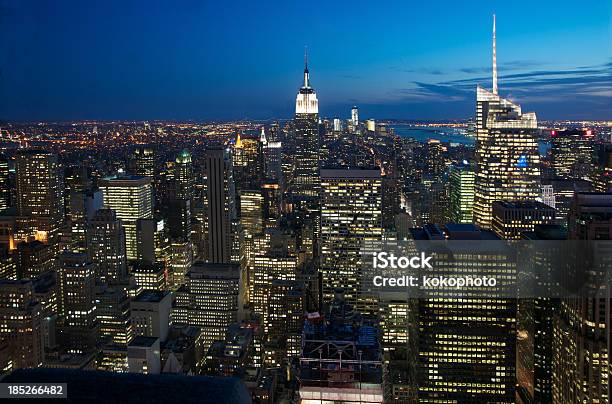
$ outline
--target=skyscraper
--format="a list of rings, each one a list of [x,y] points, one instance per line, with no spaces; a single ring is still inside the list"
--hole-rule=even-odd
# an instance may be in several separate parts
[[[551,155],[552,159],[551,164],[555,175],[560,178],[565,179],[588,179],[594,167],[596,158],[595,151],[595,142],[593,130],[579,130],[551,131]]]
[[[176,302],[172,310],[172,323],[177,324],[185,324],[200,327],[203,335],[204,348],[207,349],[214,341],[223,339],[229,325],[241,319],[242,304],[241,273],[239,265],[235,264],[196,262],[188,272],[186,284],[176,291]]]
[[[10,200],[9,173],[8,159],[2,154],[0,154],[0,211],[8,208]]]
[[[553,224],[555,217],[555,209],[539,201],[519,201],[515,202],[507,201],[494,201],[492,209],[493,218],[492,225],[492,230],[501,238],[507,240],[520,240],[522,232],[533,231],[536,225],[547,224]]]
[[[207,183],[208,217],[208,261],[216,263],[229,263],[232,259],[236,220],[235,197],[235,190],[233,180],[231,159],[223,148],[211,148],[206,151]]]
[[[296,103],[294,123],[295,129],[294,148],[295,148],[293,157],[294,165],[293,187],[295,195],[302,196],[318,197],[320,187],[319,170],[319,150],[320,144],[318,118],[318,100],[315,91],[310,85],[307,55],[305,55],[305,63],[303,84],[299,91],[296,99]]]
[[[479,403],[515,403],[516,299],[502,298],[492,289],[487,296],[473,296],[467,289],[455,294],[447,289],[447,293],[439,298],[420,299],[418,303],[418,384],[419,402],[430,403],[468,402]],[[413,236],[417,243],[421,240],[449,240],[440,251],[440,255],[434,255],[435,270],[444,273],[472,275],[478,273],[496,277],[500,285],[505,281],[516,279],[516,263],[512,262],[510,250],[503,249],[495,240],[500,240],[492,231],[480,229],[472,224],[459,224],[449,223],[444,228],[444,232],[436,225],[429,225],[422,229],[412,229]],[[443,286],[435,291],[442,291]]]
[[[154,159],[155,155],[152,147],[145,145],[138,145],[134,150],[132,156],[133,172],[137,175],[151,178],[153,181],[155,174],[155,168]]]
[[[465,164],[451,166],[450,175],[450,220],[456,223],[473,223],[474,188],[474,183],[475,175],[473,167]]]
[[[612,193],[577,193],[574,198],[568,221],[568,240],[590,240],[590,243],[580,243],[580,251],[576,251],[580,258],[574,269],[587,271],[593,275],[602,270],[606,280],[597,297],[586,295],[562,299],[559,309],[553,320],[553,345],[552,394],[553,402],[608,402],[610,398],[610,349],[612,342],[611,324],[612,312],[610,301],[609,271],[612,266],[609,240],[612,240]],[[606,267],[600,268],[601,263]]]
[[[136,227],[138,219],[145,219],[152,218],[153,214],[153,205],[152,196],[151,179],[146,177],[134,176],[117,176],[115,177],[108,177],[98,182],[99,186],[102,190],[103,194],[103,202],[105,207],[113,209],[116,213],[116,217],[121,220],[125,229],[126,249],[127,259],[132,260],[137,258],[137,246]]]
[[[358,108],[357,106],[353,106],[351,110],[351,122],[355,129],[358,127],[359,123],[359,117]]]
[[[361,250],[363,242],[382,240],[382,182],[380,169],[344,168],[346,169],[321,169],[322,192],[321,197],[321,268],[324,302],[330,302],[335,295],[336,289],[342,288],[347,302],[363,312],[372,310],[370,303],[362,293],[361,265],[362,261]]]
[[[69,353],[76,353],[80,354],[93,352],[97,344],[99,333],[99,324],[97,316],[97,311],[95,290],[96,264],[89,261],[86,254],[80,253],[63,252],[60,256],[60,287],[62,324],[61,329],[61,338],[63,345]]]
[[[121,220],[117,219],[116,213],[111,209],[99,209],[95,214],[87,230],[87,244],[89,257],[93,262],[97,264],[97,279],[105,283],[116,283],[125,280],[127,273],[127,264],[125,238],[125,232]]]
[[[523,113],[520,106],[498,95],[495,32],[495,16],[493,26],[493,92],[477,86],[476,135],[476,169],[474,214],[476,223],[481,227],[490,228],[492,219],[492,202],[500,200],[516,200],[535,199],[540,193],[539,185],[540,167],[538,144],[533,132],[538,127],[535,112]]]
[[[17,197],[16,202],[17,214],[20,218],[19,233],[24,238],[33,237],[37,240],[52,244],[56,242],[64,217],[63,187],[60,174],[60,168],[57,155],[46,151],[28,149],[20,151],[16,157],[16,179]]]

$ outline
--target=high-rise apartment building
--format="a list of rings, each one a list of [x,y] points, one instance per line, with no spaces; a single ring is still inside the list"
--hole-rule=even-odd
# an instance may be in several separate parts
[[[152,196],[151,179],[147,177],[135,176],[116,176],[105,178],[99,181],[99,186],[103,194],[103,202],[105,207],[113,209],[115,211],[117,219],[121,220],[125,230],[126,250],[127,259],[132,260],[137,259],[137,244],[136,229],[138,219],[148,219],[153,217],[153,203]]]

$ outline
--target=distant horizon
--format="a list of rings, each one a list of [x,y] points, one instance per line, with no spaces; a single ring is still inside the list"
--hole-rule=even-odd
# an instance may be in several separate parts
[[[231,8],[212,2],[191,2],[175,5],[144,1],[123,2],[116,0],[93,4],[61,0],[51,3],[26,0],[0,3],[0,118],[15,122],[130,121],[219,121],[291,119],[301,79],[304,47],[308,47],[311,82],[318,95],[321,115],[348,119],[352,105],[358,105],[363,118],[418,120],[467,120],[475,114],[476,84],[491,89],[492,15],[497,14],[497,57],[500,95],[520,103],[524,111],[534,111],[541,120],[612,120],[612,50],[610,38],[612,6],[596,0],[587,0],[578,6],[573,0],[487,4],[476,1],[463,2],[460,7],[448,0],[428,4],[391,1],[378,8],[360,0],[329,2],[314,0],[306,5],[275,1],[261,5],[240,0]]]

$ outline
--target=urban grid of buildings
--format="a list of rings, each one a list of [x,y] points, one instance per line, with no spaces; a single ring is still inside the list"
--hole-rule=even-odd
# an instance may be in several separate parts
[[[0,371],[19,380],[19,369],[30,369],[37,381],[51,380],[54,371],[73,380],[99,379],[110,390],[120,387],[121,373],[146,386],[163,386],[202,375],[238,378],[232,400],[262,403],[610,403],[612,312],[609,298],[567,298],[449,297],[410,299],[401,294],[371,292],[364,277],[362,247],[368,243],[395,241],[470,240],[482,243],[498,240],[612,240],[612,148],[609,122],[538,122],[535,112],[523,112],[520,105],[499,95],[493,22],[493,89],[476,88],[475,120],[452,123],[475,139],[475,146],[397,136],[390,122],[363,121],[356,105],[347,119],[321,117],[306,58],[293,119],[275,122],[197,123],[145,122],[5,123],[0,135]],[[513,278],[519,269],[512,255],[454,250],[453,272],[503,267],[506,275]],[[177,399],[192,394],[187,387],[165,399]],[[554,262],[553,252],[540,257],[542,262]]]

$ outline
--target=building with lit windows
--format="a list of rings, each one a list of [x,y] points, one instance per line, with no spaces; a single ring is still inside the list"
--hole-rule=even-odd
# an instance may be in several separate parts
[[[89,261],[87,255],[83,253],[77,253],[63,252],[60,256],[60,267],[59,271],[60,287],[60,311],[62,322],[60,329],[60,338],[62,345],[69,353],[84,354],[93,352],[97,345],[99,336],[99,324],[97,316],[97,309],[95,289],[96,269],[96,264]]]
[[[537,120],[534,112],[523,113],[520,106],[507,99],[502,98],[498,93],[495,39],[495,19],[493,29],[493,90],[489,91],[477,86],[476,137],[476,148],[475,152],[476,164],[474,215],[476,224],[484,228],[490,229],[492,224],[492,205],[494,201],[505,200],[535,200],[540,195],[540,160],[537,141],[534,132],[537,128]]]
[[[219,148],[211,148],[206,150],[207,186],[207,215],[208,223],[207,242],[208,246],[207,253],[207,260],[214,263],[228,263],[237,258],[234,244],[236,235],[237,216],[235,204],[235,190],[233,178],[231,158],[225,149]]]
[[[439,298],[425,298],[418,301],[418,349],[417,372],[418,401],[427,403],[476,402],[515,403],[516,326],[517,304],[515,299],[497,297],[494,289],[488,297],[472,296],[467,292],[456,298],[450,298],[448,290],[436,289],[436,293],[445,294]],[[481,229],[471,224],[460,224],[448,223],[442,231],[437,225],[430,225],[423,228],[411,229],[415,242],[448,239],[450,242],[434,252],[435,271],[440,274],[467,275],[477,273],[496,277],[499,284],[516,282],[516,263],[512,261],[510,250],[500,249],[500,245],[494,242],[499,239],[492,231]]]
[[[33,283],[29,280],[0,280],[0,340],[6,341],[6,359],[14,369],[36,367],[41,366],[43,359],[43,350],[44,344],[42,326],[43,317],[41,304],[36,300]]]
[[[602,297],[581,296],[562,299],[553,321],[553,336],[552,397],[554,403],[579,402],[599,403],[610,402],[610,349],[612,338],[610,319],[612,315],[609,297],[609,284],[605,284]],[[581,260],[578,268],[593,274],[602,271],[606,275],[605,271],[612,267],[612,254],[608,242],[598,243],[594,240],[612,240],[612,193],[577,193],[574,198],[568,221],[568,240],[591,240],[589,244],[583,244],[580,253]]]
[[[516,240],[521,239],[521,232],[532,231],[536,225],[547,224],[553,224],[555,220],[555,209],[541,202],[535,201],[518,201],[514,202],[508,201],[494,201],[492,208],[492,230],[501,238],[507,240]]]
[[[163,342],[167,339],[170,321],[170,313],[172,305],[172,294],[166,291],[150,290],[144,290],[131,300],[131,317],[134,335],[138,336],[157,337]]]
[[[318,105],[318,100],[315,90],[311,87],[307,59],[305,57],[304,77],[302,86],[297,94],[294,122],[295,131],[294,138],[294,152],[293,159],[294,165],[293,182],[292,187],[296,196],[318,197],[320,187],[319,180],[319,153],[320,145]]]
[[[213,342],[224,338],[228,326],[241,320],[243,304],[242,298],[243,294],[242,288],[241,271],[239,265],[235,264],[196,262],[188,272],[186,284],[177,290],[175,294],[175,302],[171,314],[173,324],[193,325],[201,329],[204,347],[207,350]]]
[[[117,218],[121,220],[125,230],[126,250],[126,255],[128,260],[137,259],[137,245],[136,228],[138,219],[148,219],[153,217],[153,205],[151,179],[147,177],[133,176],[117,176],[115,177],[108,177],[99,181],[99,186],[103,194],[103,202],[105,207],[113,209],[115,211]]]
[[[87,242],[88,254],[93,263],[97,263],[97,280],[106,283],[115,283],[124,281],[127,276],[127,262],[125,246],[125,233],[121,220],[117,219],[116,213],[111,209],[101,209],[96,212],[89,225],[87,231]]]
[[[455,165],[451,166],[449,179],[450,181],[450,220],[457,223],[473,223],[474,188],[475,174],[473,167],[464,164],[462,165]]]
[[[112,285],[98,285],[96,289],[96,298],[97,302],[96,311],[97,318],[100,328],[100,334],[102,341],[113,345],[126,346],[131,340],[133,336],[133,328],[130,316],[130,299],[124,287]]]
[[[10,198],[9,176],[9,172],[8,159],[3,154],[0,154],[0,211],[9,208]]]
[[[554,173],[558,178],[567,179],[588,179],[594,167],[596,158],[594,132],[590,129],[582,130],[568,130],[560,131],[552,130],[550,138],[551,148],[551,163]]]
[[[64,208],[63,187],[58,159],[58,155],[45,151],[28,149],[18,151],[15,162],[16,176],[16,204],[18,220],[18,239],[35,239],[44,243],[56,244],[64,218]]]
[[[165,267],[163,263],[153,263],[138,261],[132,265],[131,274],[137,287],[143,290],[154,290],[161,291],[166,289],[167,285],[167,275]]]
[[[374,310],[375,302],[362,293],[361,286],[362,243],[382,240],[383,235],[382,222],[382,182],[380,169],[357,168],[321,169],[321,221],[320,230],[321,246],[320,269],[322,277],[323,297],[324,302],[331,302],[337,288],[343,289],[346,301],[363,312]]]

